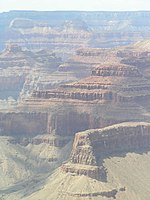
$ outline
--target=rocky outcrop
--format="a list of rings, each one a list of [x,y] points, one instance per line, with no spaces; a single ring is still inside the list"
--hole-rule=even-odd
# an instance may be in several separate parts
[[[78,56],[87,57],[100,57],[98,56],[102,57],[105,57],[106,56],[106,52],[109,51],[107,49],[93,48],[89,48],[85,49],[87,48],[81,48],[83,49],[79,49],[76,51],[76,55]]]
[[[125,65],[117,64],[110,65],[96,66],[92,71],[92,76],[74,83],[62,85],[61,87],[55,90],[40,91],[33,91],[33,98],[54,99],[58,99],[69,100],[69,99],[82,101],[89,102],[97,100],[104,102],[134,102],[145,101],[149,98],[150,94],[150,84],[149,80],[145,78],[141,71],[138,70],[137,67]]]
[[[16,99],[18,99],[21,91],[22,89],[22,98],[27,95],[29,95],[31,91],[38,88],[43,89],[51,88],[56,84],[57,86],[59,82],[64,82],[65,76],[64,77],[61,73],[61,80],[54,83],[54,79],[56,79],[56,74],[54,78],[49,75],[57,69],[57,68],[61,63],[61,58],[57,57],[54,53],[44,50],[39,51],[37,52],[33,52],[25,50],[24,51],[21,47],[14,44],[10,44],[12,45],[8,45],[4,51],[0,53],[0,98],[3,99],[7,98],[6,99],[10,96],[11,96]],[[72,75],[70,79],[73,79]]]
[[[28,67],[32,68],[36,67],[51,68],[55,69],[56,70],[59,65],[60,63],[61,65],[61,58],[57,57],[56,56],[53,52],[48,51],[44,50],[43,51],[33,52],[26,50],[23,49],[19,46],[15,44],[11,44],[11,43],[7,45],[5,50],[4,51],[0,53],[0,68],[17,67]]]
[[[72,163],[70,164],[66,164],[62,166],[62,170],[66,172],[75,173],[77,176],[82,174],[102,181],[107,180],[107,174],[105,169],[103,166],[99,167],[99,160],[106,156],[110,156],[115,153],[132,151],[139,150],[145,148],[149,148],[150,144],[150,124],[142,122],[128,122],[124,123],[118,124],[111,126],[105,128],[92,130],[88,130],[84,132],[80,132],[76,134],[72,150],[69,161]]]
[[[91,75],[92,68],[99,64],[102,63],[106,66],[106,65],[110,66],[110,63],[116,65],[114,64],[119,64],[120,60],[119,62],[120,58],[118,56],[117,58],[117,53],[118,49],[116,48],[117,49],[91,48],[87,48],[83,47],[85,48],[79,49],[75,52],[75,55],[70,56],[66,62],[61,65],[60,65],[58,69],[60,72],[64,72],[68,73],[73,72],[76,76],[79,79],[87,77]]]
[[[109,126],[105,128],[97,130],[89,130],[84,132],[78,133],[77,132],[74,142],[73,149],[70,160],[74,163],[93,165],[96,165],[96,158],[101,157],[101,155],[106,154],[110,154],[116,152],[125,151],[123,152],[135,150],[136,149],[147,148],[149,147],[150,139],[150,125],[149,123],[131,122],[127,122],[125,123]],[[86,158],[89,154],[92,155]],[[87,148],[89,152],[87,155]],[[89,157],[90,161],[87,159]],[[82,155],[82,151],[83,149],[83,153]]]
[[[56,108],[55,118],[54,115],[49,120],[49,125],[48,132],[51,133],[54,129],[56,134],[61,135],[66,135],[73,136],[78,131],[96,128],[100,128],[117,123],[132,120],[138,120],[149,121],[149,114],[147,114],[149,108],[145,108],[148,104],[150,95],[150,82],[148,78],[143,74],[143,72],[136,67],[123,64],[116,63],[110,64],[96,65],[92,70],[92,74],[91,76],[72,83],[63,84],[59,87],[55,89],[49,90],[36,90],[32,93],[32,97],[23,102],[32,109],[32,105],[39,105],[39,107],[44,106],[48,108]],[[91,155],[91,160],[88,160],[88,162],[95,163]],[[88,146],[85,151],[89,152]],[[90,158],[85,158],[85,162]],[[57,110],[57,106],[59,107]],[[65,111],[62,109],[63,107]]]
[[[112,76],[125,77],[142,77],[142,73],[141,75],[137,68],[130,66],[130,67],[126,65],[111,65],[113,66],[109,65],[111,66],[99,66],[92,71],[92,75],[95,76],[100,76],[105,77],[110,76],[114,77]]]
[[[150,74],[149,68],[150,58],[150,53],[148,52],[142,52],[141,54],[133,56],[132,55],[128,55],[128,56],[123,58],[121,61],[121,63],[127,64],[128,65],[132,65],[136,66],[139,70],[143,72],[144,76],[148,78],[149,80]]]
[[[128,56],[133,57],[141,57],[150,56],[150,52],[148,51],[139,51],[132,49],[134,50],[129,50],[127,49],[123,51],[118,51],[117,54],[117,56],[122,58],[126,57],[130,57]]]
[[[82,176],[82,175],[87,176],[93,179],[96,179],[103,182],[106,182],[106,177],[107,177],[105,168],[103,166],[99,167],[98,166],[82,165],[84,164],[80,165],[81,164],[76,165],[71,163],[66,163],[68,164],[63,164],[61,167],[61,169],[63,172],[68,173],[75,175]]]

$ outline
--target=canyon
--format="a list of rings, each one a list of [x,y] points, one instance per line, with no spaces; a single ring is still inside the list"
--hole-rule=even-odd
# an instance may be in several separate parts
[[[55,51],[55,52],[64,56],[64,59],[69,53],[69,55],[73,53],[75,49],[82,47],[92,47],[101,48],[117,46],[127,45],[134,42],[145,39],[149,39],[149,21],[150,13],[145,11],[133,12],[81,12],[70,11],[66,12],[65,11],[59,12],[47,12],[25,11],[9,11],[11,12],[1,13],[0,16],[1,37],[0,47],[2,50],[7,43],[14,43],[26,48],[31,49],[42,49],[47,48]]]
[[[149,65],[150,61],[149,12],[48,12],[20,11],[12,11],[7,13],[0,13],[0,37],[0,47],[1,51],[0,56],[0,173],[2,179],[0,183],[0,199],[15,200],[59,199],[70,200],[90,199],[95,200],[115,199],[120,200],[149,200],[150,196],[149,184],[150,140],[150,74]]]

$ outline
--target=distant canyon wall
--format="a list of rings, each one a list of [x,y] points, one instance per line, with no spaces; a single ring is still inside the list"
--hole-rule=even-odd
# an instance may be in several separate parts
[[[46,131],[47,123],[47,114],[43,113],[28,113],[18,112],[20,113],[14,112],[11,112],[7,113],[0,113],[0,135],[6,135],[18,137],[32,137],[36,135],[44,133]]]
[[[41,134],[41,135],[45,134],[56,135],[63,137],[74,137],[75,133],[81,131],[93,128],[104,127],[119,122],[119,120],[107,119],[100,117],[97,120],[97,117],[92,114],[88,113],[71,110],[64,111],[64,109],[63,109],[56,112],[25,112],[19,111],[19,113],[16,112],[0,113],[0,134],[3,135],[7,135],[21,137],[27,137],[31,138]]]
[[[54,49],[60,54],[64,55],[69,53],[69,51],[74,52],[74,50],[80,47],[86,46],[95,47],[111,47],[121,45],[127,45],[134,42],[145,39],[149,39],[149,30],[150,24],[149,20],[150,16],[150,12],[138,11],[140,12],[72,12],[74,11],[66,12],[46,12],[24,11],[9,11],[11,12],[1,13],[0,16],[0,39],[0,50],[8,43],[16,43],[24,47],[31,49],[44,49],[42,48]]]

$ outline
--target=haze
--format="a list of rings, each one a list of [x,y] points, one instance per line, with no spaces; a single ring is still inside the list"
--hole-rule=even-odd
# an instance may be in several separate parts
[[[0,8],[0,12],[2,12],[12,10],[41,10],[45,11],[50,10],[48,11],[57,10],[81,10],[96,11],[94,10],[101,11],[117,11],[144,10],[150,10],[150,7],[149,0],[125,0],[127,1],[121,0],[75,0],[73,1],[65,0],[19,0],[3,0],[1,3]]]

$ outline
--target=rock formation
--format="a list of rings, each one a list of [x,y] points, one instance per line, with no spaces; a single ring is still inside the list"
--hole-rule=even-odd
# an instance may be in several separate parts
[[[76,49],[87,46],[94,47],[111,47],[121,45],[127,45],[136,41],[144,39],[149,39],[149,19],[150,13],[148,12],[105,12],[40,12],[16,11],[12,11],[7,13],[2,13],[0,16],[1,20],[0,23],[0,27],[2,27],[1,37],[2,43],[0,49],[4,48],[5,44],[9,42],[18,44],[24,47],[31,49],[41,49],[46,48],[51,49],[55,49],[56,52],[65,56],[71,53]]]
[[[39,68],[40,66],[45,68],[49,67],[53,68],[53,70],[57,68],[57,67],[61,62],[61,58],[55,57],[57,56],[53,53],[52,52],[43,50],[44,51],[33,52],[26,50],[24,50],[19,46],[15,44],[11,44],[11,43],[7,45],[5,50],[4,51],[0,53],[0,68],[17,67],[29,67],[33,68],[36,64]]]
[[[47,114],[45,113],[39,113],[15,112],[8,112],[7,110],[7,113],[0,113],[0,135],[17,136],[18,138],[29,137],[30,139],[35,136],[39,134],[43,134],[45,131],[47,127]]]
[[[136,66],[139,70],[143,72],[144,76],[145,75],[148,79],[150,75],[149,69],[150,57],[150,46],[149,48],[150,41],[148,40],[147,40],[143,42],[139,42],[133,45],[129,48],[123,49],[117,53],[117,56],[122,58],[121,61],[121,63],[128,64],[128,65],[132,65]]]
[[[150,84],[149,80],[144,77],[136,67],[125,65],[116,64],[112,65],[108,65],[98,66],[93,69],[91,77],[82,80],[71,84],[62,85],[60,89],[55,90],[43,91],[36,91],[33,93],[33,97],[48,99],[54,98],[54,99],[58,98],[66,100],[67,99],[73,99],[83,101],[93,101],[97,100],[105,102],[109,101],[118,102],[125,102],[146,101],[149,97],[149,92]],[[140,83],[139,81],[140,78]]]
[[[102,181],[105,180],[106,182],[106,172],[103,166],[99,166],[100,160],[104,157],[110,156],[116,153],[121,152],[125,152],[139,150],[143,148],[149,148],[150,142],[150,124],[142,122],[126,122],[128,123],[123,123],[106,127],[101,129],[88,130],[84,132],[80,132],[75,135],[75,137],[72,150],[69,161],[71,162],[62,166],[62,170],[66,172],[74,173],[77,175],[85,175]]]
[[[61,81],[61,83],[65,82],[66,74],[60,73],[62,74],[56,73],[52,75],[51,74],[56,71],[58,67],[61,63],[61,58],[58,57],[52,52],[44,50],[43,51],[33,52],[27,50],[23,50],[20,46],[14,45],[8,45],[4,51],[0,53],[0,69],[1,73],[0,78],[0,97],[3,99],[7,98],[6,99],[10,96],[12,96],[16,99],[18,99],[21,91],[21,94],[22,98],[27,95],[28,95],[28,93],[32,92],[34,88],[38,88],[43,89],[51,88],[55,85],[58,85]],[[72,76],[74,75],[70,75],[67,82],[71,81],[70,80],[70,79],[77,80]],[[54,79],[58,79],[57,81]]]

